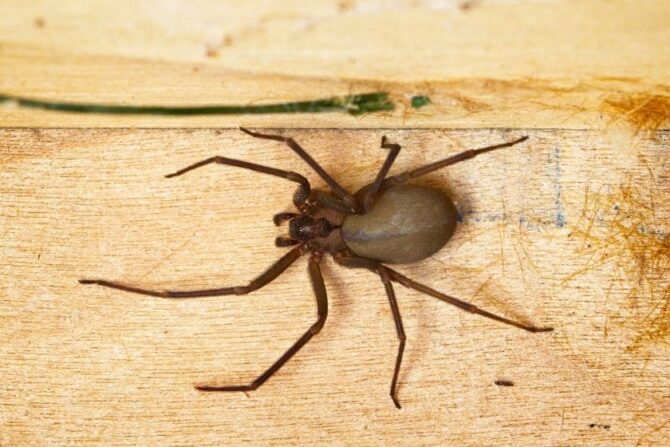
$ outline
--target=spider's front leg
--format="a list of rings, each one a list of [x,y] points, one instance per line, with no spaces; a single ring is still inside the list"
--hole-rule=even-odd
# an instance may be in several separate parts
[[[294,194],[293,199],[294,205],[302,212],[308,212],[310,208],[307,201],[310,197],[312,191],[309,181],[303,176],[297,173],[236,159],[220,156],[215,156],[195,163],[187,167],[165,176],[167,178],[177,177],[195,169],[211,164],[217,164],[233,166],[286,179],[299,184],[298,188]]]
[[[293,203],[300,212],[305,214],[309,214],[315,205],[320,205],[337,211],[346,214],[354,214],[357,210],[343,200],[318,190],[312,190],[310,183],[305,177],[295,172],[283,170],[241,160],[228,158],[221,156],[215,156],[195,163],[173,173],[166,175],[166,178],[171,178],[179,176],[198,168],[211,164],[218,164],[238,167],[286,179],[299,185],[293,196]],[[290,218],[292,213],[281,213],[275,216],[275,224],[279,224]]]
[[[249,135],[256,138],[273,140],[285,143],[301,158],[323,179],[333,192],[335,197],[331,196],[323,199],[321,203],[325,206],[347,214],[355,214],[361,211],[361,207],[357,200],[345,189],[329,174],[292,138],[276,134],[267,134],[254,131],[241,127],[240,130]]]

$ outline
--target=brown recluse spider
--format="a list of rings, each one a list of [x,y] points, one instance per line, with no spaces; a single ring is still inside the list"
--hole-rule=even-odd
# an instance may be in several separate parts
[[[309,253],[308,272],[316,299],[318,319],[274,364],[249,384],[229,386],[195,385],[199,391],[252,391],[262,385],[314,336],[321,330],[325,323],[328,311],[326,291],[319,264],[324,254],[330,253],[338,264],[350,268],[364,268],[378,274],[385,288],[395,323],[399,345],[389,394],[397,408],[401,408],[395,392],[406,340],[401,317],[392,282],[434,297],[467,311],[534,333],[551,331],[552,327],[539,327],[502,317],[417,282],[384,265],[410,263],[426,258],[439,250],[453,235],[457,221],[457,212],[450,197],[432,188],[404,185],[408,181],[483,153],[512,146],[527,140],[526,136],[504,143],[462,152],[424,166],[391,176],[387,175],[401,148],[382,137],[381,147],[390,150],[375,180],[352,195],[341,186],[293,139],[273,134],[265,134],[241,128],[243,132],[253,137],[284,142],[307,163],[330,187],[331,193],[311,189],[309,181],[300,174],[244,161],[218,156],[203,160],[166,176],[171,178],[212,163],[234,166],[287,179],[299,185],[293,197],[293,202],[299,213],[277,213],[273,219],[276,226],[288,222],[288,237],[278,237],[275,242],[277,246],[295,246],[259,276],[245,286],[183,291],[167,290],[151,290],[100,279],[81,279],[81,284],[95,284],[134,293],[166,298],[190,298],[229,295],[243,295],[257,290],[273,281],[301,256]]]

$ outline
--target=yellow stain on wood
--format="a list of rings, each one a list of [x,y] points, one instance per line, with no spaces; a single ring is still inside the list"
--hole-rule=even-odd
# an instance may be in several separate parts
[[[604,111],[614,115],[613,120],[607,125],[610,126],[620,121],[626,121],[631,125],[636,133],[643,132],[647,132],[653,135],[657,130],[670,124],[670,96],[658,94],[625,94],[613,97],[604,101],[603,106]],[[670,88],[665,87],[661,90],[666,90],[670,91]]]

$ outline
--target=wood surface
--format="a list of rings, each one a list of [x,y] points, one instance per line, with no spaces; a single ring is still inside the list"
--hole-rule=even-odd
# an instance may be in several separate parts
[[[115,1],[105,0],[71,1],[66,6],[54,0],[3,1],[0,7],[0,92],[31,97],[122,104],[262,104],[378,90],[390,92],[398,105],[396,111],[356,117],[338,114],[200,117],[196,118],[128,117],[50,113],[0,106],[0,121],[5,126],[55,127],[126,126],[236,127],[240,125],[274,127],[468,127],[599,128],[619,120],[642,120],[641,125],[665,125],[670,114],[670,31],[670,5],[665,0],[581,0],[545,1],[523,0],[408,0],[404,1],[362,0],[257,2],[193,0],[186,5],[172,0]],[[432,106],[412,111],[408,98],[423,93],[432,98]]]
[[[379,90],[388,91],[399,106],[392,112],[353,117],[342,113],[182,118],[80,115],[0,107],[0,266],[0,446],[69,445],[379,445],[670,446],[670,246],[668,241],[670,142],[670,6],[664,1],[488,1],[192,2],[154,1],[22,2],[8,0],[0,4],[0,93],[51,99],[129,104],[265,103]],[[212,166],[169,180],[164,175],[216,154],[302,172],[319,188],[325,184],[284,145],[248,137],[235,128],[243,124],[293,136],[346,187],[353,190],[374,178],[386,152],[379,147],[382,134],[403,146],[392,174],[465,150],[529,135],[525,144],[479,157],[416,181],[442,189],[454,198],[463,219],[449,245],[426,261],[396,268],[407,276],[506,316],[556,328],[552,334],[530,334],[459,310],[396,285],[408,342],[398,393],[403,409],[397,411],[388,395],[398,341],[380,279],[365,271],[344,270],[327,258],[323,266],[331,310],[324,330],[258,391],[247,394],[207,394],[194,391],[192,383],[247,384],[286,350],[315,320],[315,305],[303,258],[267,288],[250,295],[170,302],[77,283],[82,276],[115,279],[146,287],[185,288],[243,285],[285,252],[274,245],[273,213],[290,210],[293,183],[228,167]],[[408,105],[412,94],[430,95],[433,104],[414,110]]]

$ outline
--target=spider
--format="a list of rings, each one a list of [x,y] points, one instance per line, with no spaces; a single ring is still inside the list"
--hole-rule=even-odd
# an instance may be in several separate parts
[[[273,222],[278,226],[288,222],[288,236],[277,237],[275,244],[280,247],[295,246],[263,273],[244,286],[194,290],[152,290],[103,279],[80,279],[80,284],[95,284],[138,294],[175,299],[247,294],[264,287],[279,276],[302,255],[309,254],[308,271],[317,306],[317,320],[280,358],[249,384],[226,386],[194,385],[200,391],[243,392],[257,390],[323,328],[328,314],[327,294],[319,264],[324,254],[331,254],[338,265],[366,269],[378,275],[385,289],[393,316],[399,344],[390,389],[390,395],[396,407],[401,408],[397,395],[397,386],[406,338],[393,286],[394,282],[434,297],[464,310],[534,333],[553,331],[551,327],[534,326],[500,316],[438,291],[405,276],[385,265],[412,263],[428,257],[442,248],[454,233],[457,221],[457,212],[451,198],[436,189],[406,184],[411,180],[487,152],[516,145],[526,140],[527,136],[508,142],[462,152],[424,166],[391,176],[387,175],[401,148],[382,137],[381,148],[390,150],[374,181],[352,194],[337,183],[294,139],[274,134],[267,134],[239,128],[252,137],[283,142],[304,160],[329,186],[330,193],[313,189],[305,177],[297,173],[217,155],[165,176],[170,179],[209,164],[229,165],[286,179],[299,184],[292,201],[299,212],[284,212],[274,215]]]

